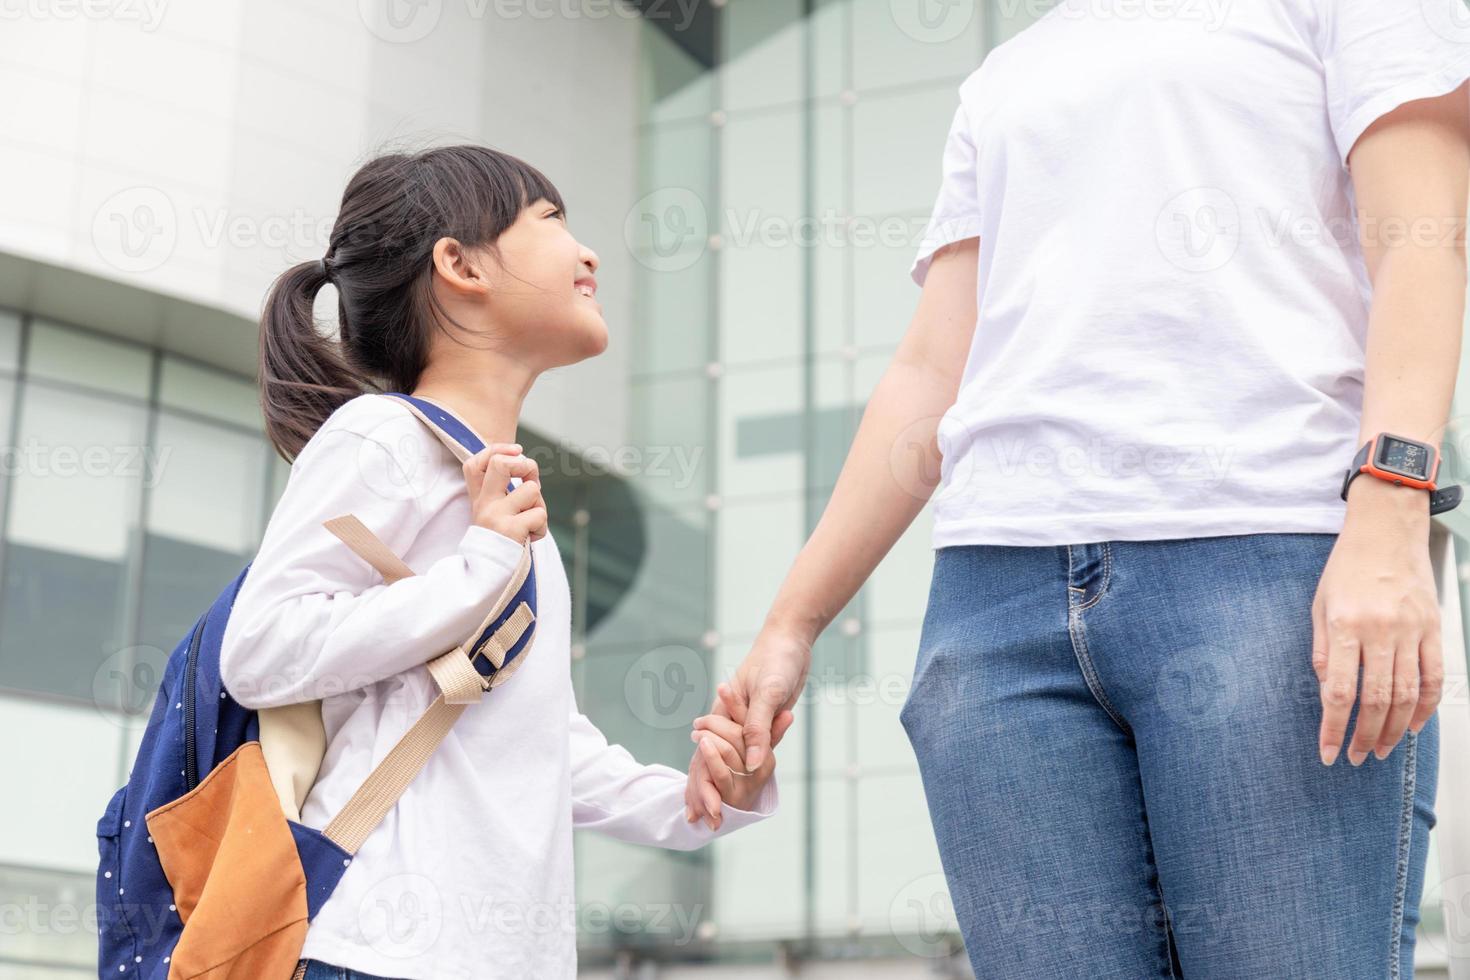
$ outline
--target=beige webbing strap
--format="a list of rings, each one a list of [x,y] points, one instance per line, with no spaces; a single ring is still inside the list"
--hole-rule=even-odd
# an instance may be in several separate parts
[[[497,670],[503,666],[505,654],[520,638],[527,628],[531,626],[535,618],[527,603],[522,601],[514,612],[481,647],[478,653],[483,654]]]
[[[388,811],[392,808],[467,706],[447,703],[441,693],[368,777],[338,814],[323,829],[324,834],[349,853],[355,853]]]
[[[323,522],[325,527],[381,574],[385,582],[390,584],[415,574],[411,568],[354,515],[348,514]]]
[[[294,972],[293,972],[291,980],[303,980],[307,969],[307,964],[304,959],[297,966]]]
[[[477,670],[461,648],[455,648],[428,663],[427,667],[447,702],[454,704],[468,704],[477,702],[482,698],[487,686],[485,679]]]

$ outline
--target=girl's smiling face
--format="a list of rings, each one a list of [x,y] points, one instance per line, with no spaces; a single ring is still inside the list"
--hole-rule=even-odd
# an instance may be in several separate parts
[[[445,260],[460,279],[453,292],[479,306],[480,318],[497,337],[544,368],[571,364],[601,353],[608,345],[608,330],[597,295],[598,255],[577,241],[567,227],[564,213],[548,200],[539,199],[526,206],[491,247],[469,250],[474,257],[473,270],[464,268],[458,242],[442,238],[435,246],[435,263],[443,272]]]

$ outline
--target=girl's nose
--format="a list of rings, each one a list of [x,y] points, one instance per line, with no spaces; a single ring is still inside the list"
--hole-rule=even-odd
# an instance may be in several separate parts
[[[600,265],[600,261],[596,253],[589,248],[582,245],[580,255],[581,261],[587,265],[591,271],[595,272]]]

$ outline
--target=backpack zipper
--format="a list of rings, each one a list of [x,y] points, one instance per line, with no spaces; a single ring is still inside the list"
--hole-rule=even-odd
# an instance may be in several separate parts
[[[198,768],[195,753],[194,719],[195,715],[195,679],[197,660],[201,637],[206,617],[201,617],[192,635],[186,661],[185,678],[185,690],[183,699],[186,790],[192,790],[198,783]]]

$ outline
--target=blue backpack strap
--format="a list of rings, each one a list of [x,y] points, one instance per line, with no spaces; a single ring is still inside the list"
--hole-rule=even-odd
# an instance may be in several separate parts
[[[494,677],[494,686],[506,681],[520,664],[521,653],[530,644],[534,629],[524,629],[522,606],[528,607],[531,620],[535,619],[537,608],[536,576],[533,561],[524,581],[506,606],[504,615],[485,624],[479,636],[465,647],[477,671],[484,677]],[[462,462],[484,448],[484,442],[466,425],[439,403],[401,392],[384,392],[386,396],[401,399]],[[508,491],[515,489],[513,484],[507,484]]]

